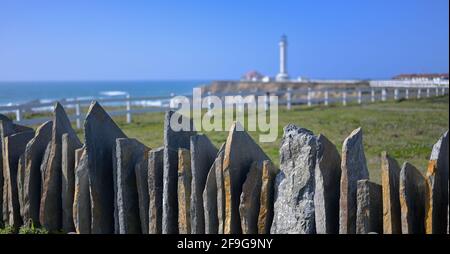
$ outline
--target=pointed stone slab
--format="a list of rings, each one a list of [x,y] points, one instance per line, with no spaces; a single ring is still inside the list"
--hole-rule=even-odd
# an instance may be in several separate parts
[[[73,214],[73,205],[75,186],[75,151],[82,147],[81,143],[77,142],[66,133],[62,137],[62,161],[61,165],[62,169],[62,228],[63,232],[74,232],[75,230]]]
[[[192,178],[191,189],[191,209],[190,214],[192,234],[205,234],[205,221],[203,205],[203,192],[205,188],[207,177],[210,169],[215,160],[217,153],[217,148],[214,146],[206,135],[196,135],[191,137],[190,141],[191,159]]]
[[[226,143],[223,164],[223,173],[225,200],[225,210],[224,233],[227,234],[238,234],[242,232],[239,211],[240,196],[242,192],[242,188],[252,163],[260,161],[269,160],[267,156],[263,151],[244,130],[240,123],[236,122],[231,128]]]
[[[190,210],[191,204],[190,200],[191,194],[191,183],[192,179],[191,162],[190,151],[186,149],[179,149],[178,156],[179,156],[178,161],[179,164],[178,167],[178,221],[179,225],[178,226],[180,234],[191,234],[191,225]]]
[[[402,167],[400,174],[400,184],[399,193],[401,210],[402,232],[404,234],[421,234],[425,233],[425,215],[426,193],[426,184],[425,179],[419,171],[412,164],[405,162]]]
[[[319,147],[315,171],[315,190],[314,203],[315,211],[316,233],[321,234],[339,234],[339,198],[341,169],[341,159],[339,153],[334,144],[321,134],[318,138]]]
[[[19,160],[22,155],[25,151],[26,146],[29,141],[34,137],[34,131],[25,131],[27,132],[22,132],[8,136],[4,140],[3,146],[4,152],[4,165],[3,163],[4,171],[4,187],[6,187],[5,192],[4,198],[6,197],[7,204],[4,208],[7,212],[8,217],[7,224],[17,229],[18,227],[22,225],[22,219],[20,215],[20,208],[18,191],[17,182],[17,177]]]
[[[284,128],[284,133],[281,141],[280,152],[280,173],[276,176],[275,190],[274,219],[270,233],[281,234],[293,233],[300,234],[312,234],[316,233],[315,224],[314,201],[315,181],[314,176],[316,159],[318,147],[317,137],[309,130],[290,124]]]
[[[89,183],[91,199],[91,213],[92,219],[91,228],[91,232],[95,234],[103,234],[114,233],[114,197],[113,174],[113,150],[117,138],[126,138],[126,136],[101,106],[97,102],[93,102],[90,107],[87,114],[84,126],[85,134],[85,144],[88,161],[89,177]]]
[[[260,199],[262,180],[262,162],[253,162],[248,173],[245,181],[243,185],[240,200],[239,210],[240,214],[241,222],[242,234],[258,234],[258,218],[260,206]]]
[[[40,206],[42,179],[40,168],[47,145],[51,141],[52,125],[52,121],[47,121],[47,122],[38,127],[34,137],[27,145],[25,149],[24,156],[25,163],[23,185],[23,199],[21,207],[21,213],[24,224],[29,225],[30,221],[34,226],[39,227],[40,225],[39,218]]]
[[[196,134],[196,132],[193,127],[192,119],[189,119],[173,111],[168,111],[165,116],[164,125],[164,161],[163,184],[163,210],[162,233],[167,234],[176,234],[179,232],[178,227],[178,200],[177,195],[178,167],[178,148],[190,149],[190,137]],[[188,123],[189,127],[187,129],[176,130],[175,126],[170,125],[172,117],[175,121]]]
[[[364,152],[362,128],[358,128],[351,133],[345,140],[342,149],[341,175],[340,188],[340,206],[339,221],[340,223],[339,234],[356,234],[356,215],[357,209],[356,205],[357,185],[357,180],[368,179],[369,175]]]
[[[148,177],[149,199],[149,234],[162,234],[162,211],[163,189],[163,175],[164,147],[159,147],[159,148],[151,150],[148,157]]]
[[[429,192],[429,204],[427,204],[426,219],[426,233],[431,234],[443,234],[447,233],[449,195],[448,191],[449,167],[449,136],[447,130],[433,147],[429,162],[426,176]]]
[[[146,150],[142,156],[139,156],[135,164],[135,170],[137,191],[138,195],[139,213],[141,225],[141,232],[144,234],[149,234],[149,198],[148,175],[148,162],[149,148],[146,148]]]
[[[264,162],[263,160],[262,175],[261,191],[260,198],[260,205],[258,217],[258,234],[269,234],[272,225],[274,213],[274,190],[275,178],[279,171],[273,164],[271,161],[265,160]]]
[[[60,230],[62,227],[62,209],[62,191],[62,142],[63,134],[67,133],[71,143],[81,146],[81,143],[72,127],[69,119],[63,107],[60,103],[56,103],[54,109],[53,116],[52,137],[50,151],[46,166],[44,175],[44,180],[42,188],[42,194],[40,208],[40,222],[47,230],[52,232]]]
[[[5,175],[3,164],[4,151],[3,146],[5,137],[17,133],[29,131],[33,131],[33,129],[28,127],[23,126],[16,124],[6,116],[0,113],[0,218],[0,226],[2,226],[9,221],[9,215],[7,207],[8,206],[7,195],[7,186],[4,182],[4,173]]]
[[[205,234],[218,234],[218,224],[217,201],[217,190],[216,173],[215,166],[216,160],[211,167],[208,174],[206,182],[205,188],[202,195],[203,197],[204,216],[205,220]]]
[[[216,181],[217,191],[217,207],[218,229],[218,234],[223,234],[224,232],[225,216],[225,195],[223,175],[223,163],[225,144],[223,144],[220,149],[214,164],[215,170]]]
[[[376,184],[366,179],[362,180],[359,180],[357,184],[357,211],[356,230],[357,234],[367,234],[373,232],[381,234],[383,230],[382,201],[382,190],[381,185]]]
[[[135,139],[119,138],[116,141],[116,145],[114,157],[114,170],[115,202],[115,219],[117,220],[118,228],[118,233],[123,234],[138,234],[142,233],[139,209],[139,198],[136,178],[137,178],[135,170],[136,164],[149,150],[147,147]]]
[[[382,152],[381,157],[381,172],[382,184],[383,206],[383,234],[401,234],[401,216],[399,194],[399,185],[400,169],[399,165],[395,159],[389,156],[386,152]]]
[[[77,150],[76,154],[82,154],[77,163],[75,170],[75,188],[74,195],[73,212],[74,222],[75,228],[77,233],[82,234],[91,234],[91,206],[89,185],[89,181],[88,156],[84,147]]]
[[[222,144],[210,169],[207,178],[205,187],[203,193],[203,203],[205,223],[205,234],[223,234],[223,210],[224,205],[222,203],[223,192],[223,188],[222,167],[225,144]],[[221,204],[220,209],[222,209],[219,216],[219,201]],[[219,224],[219,217],[221,218],[222,222]],[[219,227],[221,227],[221,231],[219,231]],[[220,185],[220,191],[218,190]]]

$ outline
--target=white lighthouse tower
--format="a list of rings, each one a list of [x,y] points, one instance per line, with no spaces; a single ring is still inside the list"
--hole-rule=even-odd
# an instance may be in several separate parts
[[[286,35],[283,35],[279,43],[280,54],[279,72],[276,77],[276,80],[279,81],[285,81],[289,80],[289,76],[287,72],[287,39]]]

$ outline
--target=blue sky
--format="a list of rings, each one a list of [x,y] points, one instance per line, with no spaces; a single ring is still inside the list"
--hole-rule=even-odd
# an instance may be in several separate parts
[[[274,76],[278,70],[278,40],[283,33],[287,34],[289,43],[288,70],[292,77],[302,76],[313,78],[388,78],[399,73],[420,72],[449,72],[449,0],[368,0],[262,1],[251,0],[239,1],[90,1],[0,0],[0,80],[84,80],[171,79],[237,79],[246,71],[256,69],[264,74]]]

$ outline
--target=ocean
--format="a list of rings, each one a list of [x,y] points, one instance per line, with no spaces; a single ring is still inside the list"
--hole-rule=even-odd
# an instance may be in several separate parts
[[[128,94],[133,97],[150,96],[169,96],[173,93],[177,95],[185,95],[192,94],[192,88],[209,84],[211,81],[201,80],[182,80],[180,81],[38,81],[34,82],[30,81],[18,82],[0,82],[0,106],[20,104],[38,100],[42,102],[46,102],[65,99],[72,100],[76,98],[81,99],[110,98],[119,97],[123,97]]]

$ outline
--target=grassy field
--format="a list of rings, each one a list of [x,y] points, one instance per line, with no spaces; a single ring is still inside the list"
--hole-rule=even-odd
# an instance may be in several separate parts
[[[284,126],[290,123],[309,129],[316,134],[324,134],[335,144],[340,152],[344,140],[355,128],[362,127],[364,136],[364,146],[371,179],[376,182],[380,182],[380,153],[385,150],[397,159],[401,165],[405,160],[410,162],[421,170],[425,172],[429,156],[433,145],[438,139],[449,127],[449,96],[443,96],[417,100],[381,102],[362,106],[351,104],[347,106],[336,105],[327,107],[323,106],[295,106],[290,111],[280,106],[279,117],[278,140],[272,143],[265,143],[259,144],[276,165],[279,165],[279,156],[278,152]],[[163,145],[163,113],[150,113],[133,116],[133,124],[126,124],[125,117],[115,117],[114,119],[129,137],[135,138],[153,148]],[[218,148],[225,141],[228,133],[224,132],[205,132]],[[256,142],[258,139],[258,132],[249,132]],[[83,130],[78,130],[81,139]]]

